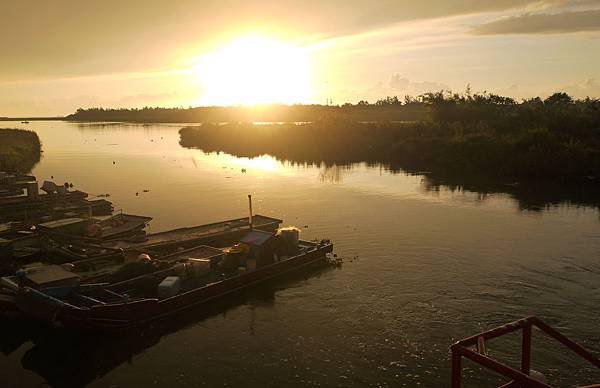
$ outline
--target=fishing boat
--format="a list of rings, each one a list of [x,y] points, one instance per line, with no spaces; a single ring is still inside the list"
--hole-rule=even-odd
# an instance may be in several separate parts
[[[85,215],[100,216],[112,215],[113,209],[112,203],[102,198],[87,200],[88,194],[78,190],[70,190],[71,184],[58,185],[50,181],[45,181],[41,188],[43,193],[39,192],[38,182],[36,182],[34,177],[24,175],[14,176],[0,173],[0,180],[5,183],[0,184],[0,221],[14,221],[21,220],[42,222],[53,219]],[[27,194],[22,196],[24,188]]]
[[[1,264],[6,264],[6,261],[14,261],[18,262],[29,259],[35,256],[39,253],[41,248],[39,235],[33,230],[25,229],[23,230],[5,230],[0,233],[0,256]]]
[[[230,244],[241,237],[251,229],[250,223],[252,223],[252,229],[272,232],[276,230],[283,221],[279,219],[262,215],[253,215],[251,219],[247,217],[227,220],[196,226],[180,228],[161,232],[147,234],[142,241],[133,241],[125,239],[117,239],[106,242],[100,242],[103,246],[127,250],[142,251],[152,250],[156,253],[166,254],[189,248],[203,244],[208,245],[222,246]]]
[[[120,237],[127,237],[140,233],[152,219],[151,217],[134,215],[130,214],[120,213],[102,220],[92,225],[88,231],[88,236],[93,237],[100,238],[104,240],[116,239]]]
[[[296,239],[288,233],[283,235],[252,229],[237,244],[224,250],[207,249],[203,246],[199,249],[184,251],[172,256],[172,264],[143,275],[117,282],[94,285],[73,284],[72,274],[65,273],[53,277],[50,286],[42,287],[26,278],[19,279],[14,298],[17,307],[28,316],[59,327],[107,331],[126,329],[146,323],[192,307],[273,278],[325,261],[326,254],[332,252],[333,246],[329,241],[312,242]]]
[[[27,189],[27,185],[35,181],[35,177],[28,175],[16,174],[4,172],[0,172],[0,197],[6,197],[19,196],[23,194],[26,187]]]
[[[110,259],[108,260],[116,259],[116,261],[123,261],[124,257],[124,252],[120,249],[114,249],[92,244],[86,244],[74,242],[66,243],[61,242],[50,239],[44,239],[42,246],[44,251],[52,255],[48,255],[51,263],[61,264],[65,262],[82,262],[92,260]]]
[[[105,218],[90,218],[76,217],[61,219],[37,225],[40,232],[56,240],[65,241],[93,242],[97,242],[122,238],[128,238],[142,234],[143,241],[145,233],[143,230],[152,219],[151,217],[121,213]]]

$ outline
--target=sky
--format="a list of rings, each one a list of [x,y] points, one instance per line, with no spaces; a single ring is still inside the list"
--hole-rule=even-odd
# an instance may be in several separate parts
[[[327,0],[204,0],[52,1],[21,0],[3,2],[1,6],[0,41],[0,116],[52,116],[69,114],[77,109],[95,106],[114,107],[229,105],[277,102],[284,103],[325,103],[330,100],[335,104],[365,100],[373,102],[388,95],[414,95],[443,89],[461,92],[469,85],[473,91],[487,91],[518,98],[547,95],[560,90],[579,98],[600,96],[600,0],[419,0]]]

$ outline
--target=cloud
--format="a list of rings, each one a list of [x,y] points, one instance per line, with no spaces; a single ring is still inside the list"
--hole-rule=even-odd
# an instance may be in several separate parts
[[[519,99],[523,98],[526,99],[538,96],[542,98],[545,98],[557,92],[564,92],[577,99],[584,99],[588,97],[593,98],[600,98],[600,82],[594,78],[588,78],[588,79],[575,83],[552,86],[544,85],[531,86],[524,88],[520,85],[516,84],[492,90],[491,92],[499,94],[503,96],[507,96]]]
[[[407,89],[410,84],[410,81],[405,77],[400,76],[400,74],[393,74],[391,78],[389,84],[390,88],[394,90],[403,90]]]
[[[256,29],[288,38],[329,37],[350,35],[403,22],[511,9],[534,3],[536,0],[499,0],[491,1],[469,0],[425,0],[417,2],[410,0],[379,0],[366,6],[364,0],[228,0],[175,0],[167,2],[160,0],[106,0],[100,1],[58,0],[52,1],[20,0],[2,2],[2,22],[0,26],[0,45],[2,52],[0,63],[0,81],[61,76],[89,75],[169,68],[177,56],[198,54],[215,42],[242,32]]]
[[[390,96],[406,96],[404,95],[417,96],[429,92],[436,92],[442,90],[450,90],[451,88],[447,85],[442,83],[431,81],[412,81],[406,77],[396,73],[391,76],[388,83],[379,82],[369,89],[359,94],[363,99],[367,99],[369,101],[373,101]]]
[[[567,33],[591,31],[600,31],[600,10],[586,10],[573,12],[569,11],[551,14],[547,13],[528,13],[510,17],[506,17],[476,26],[472,31],[474,34],[483,35],[514,34],[542,34]]]
[[[585,81],[578,84],[567,85],[561,89],[563,90],[572,96],[578,98],[584,98],[588,97],[595,98],[600,98],[600,82],[593,78],[590,78]]]
[[[392,75],[389,82],[389,88],[384,87],[383,83],[378,83],[375,89],[381,91],[386,91],[387,95],[400,93],[402,94],[417,95],[433,91],[448,90],[451,88],[447,85],[439,82],[425,81],[415,82],[411,81],[407,78],[397,73]]]

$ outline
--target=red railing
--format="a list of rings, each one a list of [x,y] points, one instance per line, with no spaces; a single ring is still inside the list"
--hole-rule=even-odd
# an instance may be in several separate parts
[[[462,357],[467,358],[512,380],[499,388],[525,387],[540,388],[546,388],[551,386],[531,376],[531,349],[532,327],[535,326],[595,366],[600,368],[600,360],[582,347],[537,318],[538,317],[531,316],[487,331],[459,341],[451,346],[452,356],[452,388],[461,388]],[[521,365],[520,369],[513,368],[491,358],[487,354],[485,344],[486,340],[492,339],[522,329]],[[600,384],[596,384],[580,388],[600,388]]]

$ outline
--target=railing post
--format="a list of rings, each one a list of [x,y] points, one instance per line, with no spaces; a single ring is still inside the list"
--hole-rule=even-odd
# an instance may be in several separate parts
[[[529,322],[522,328],[522,351],[521,368],[521,372],[527,375],[531,374],[530,373],[531,365],[531,346],[532,326]]]
[[[462,353],[458,350],[460,345],[456,345],[451,348],[452,352],[452,373],[451,388],[461,388],[461,372],[462,368],[461,363]]]

